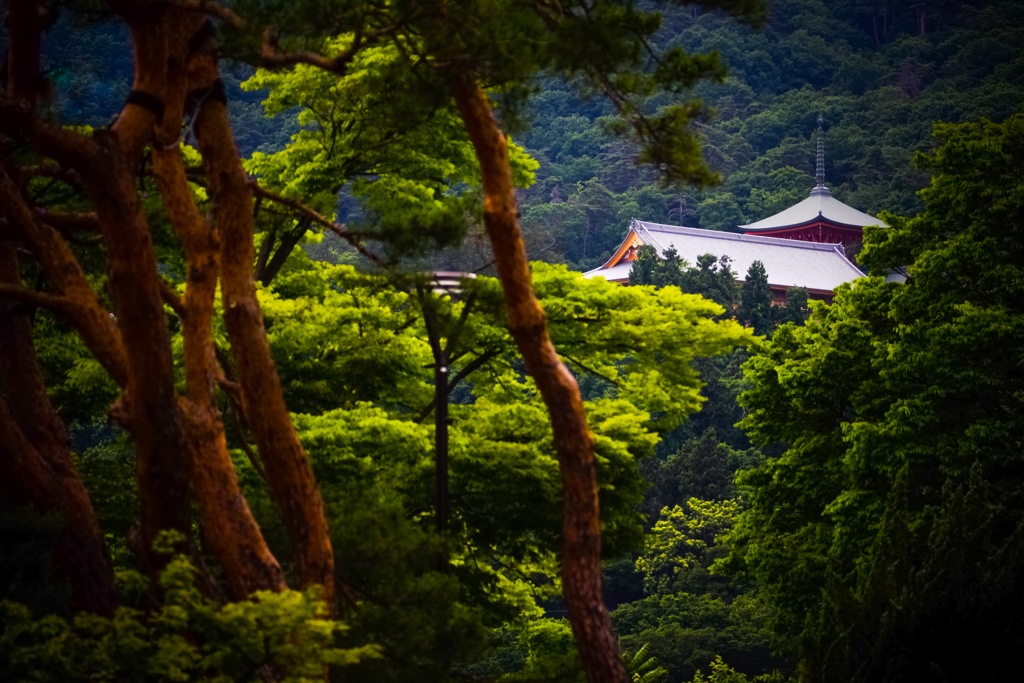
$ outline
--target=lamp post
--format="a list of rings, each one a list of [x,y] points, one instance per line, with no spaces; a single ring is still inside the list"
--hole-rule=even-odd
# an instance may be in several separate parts
[[[427,287],[421,285],[416,288],[423,312],[428,338],[434,361],[434,374],[435,390],[434,401],[435,429],[435,499],[437,532],[443,536],[447,531],[449,516],[448,475],[448,421],[449,369],[450,359],[472,303],[472,297],[466,302],[461,316],[450,330],[443,345],[441,323],[438,319],[436,305],[441,296],[453,297],[460,294],[462,281],[476,278],[475,274],[453,271],[437,271],[432,273]]]

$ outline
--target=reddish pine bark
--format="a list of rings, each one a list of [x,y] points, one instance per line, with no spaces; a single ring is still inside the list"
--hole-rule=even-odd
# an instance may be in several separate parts
[[[225,102],[214,92],[204,99],[196,115],[195,130],[215,208],[214,217],[221,241],[221,288],[224,317],[241,392],[244,411],[257,443],[271,496],[281,512],[291,545],[296,574],[301,585],[319,584],[323,587],[325,603],[333,612],[335,599],[334,560],[323,501],[317,488],[310,461],[299,440],[284,401],[281,383],[271,356],[256,292],[253,269],[255,259],[251,192],[232,136]],[[219,82],[215,54],[208,54],[206,63],[207,83]]]
[[[31,505],[40,512],[58,514],[62,524],[54,541],[52,555],[57,575],[69,584],[71,609],[111,616],[117,604],[111,561],[93,507],[73,461],[65,427],[49,400],[32,344],[29,310],[4,302],[0,304],[0,456],[5,474],[0,479],[8,496],[17,503]],[[21,281],[16,251],[11,242],[0,242],[0,282],[17,286]]]
[[[562,566],[563,590],[579,654],[591,683],[620,683],[627,680],[620,658],[601,590],[599,503],[592,436],[587,426],[582,400],[575,380],[559,358],[547,332],[545,315],[533,291],[531,274],[519,226],[518,213],[506,139],[495,118],[487,97],[476,78],[466,74],[452,76],[450,89],[475,150],[481,169],[484,192],[484,225],[493,248],[497,272],[503,288],[508,315],[510,331],[549,411],[560,465],[563,490],[563,547]]]
[[[143,555],[151,569],[163,564],[152,550],[153,542],[160,531],[171,529],[188,535],[190,528],[188,509],[187,448],[183,420],[175,394],[170,341],[151,236],[135,190],[133,169],[136,160],[125,155],[116,132],[96,136],[97,143],[86,185],[96,210],[107,251],[107,284],[126,351],[128,376],[118,413],[120,422],[131,432],[136,448],[136,475],[139,487],[140,515],[140,537]]]
[[[127,381],[126,356],[117,326],[97,297],[73,253],[60,235],[42,222],[45,217],[36,216],[22,198],[15,184],[4,168],[0,165],[0,214],[6,218],[11,235],[27,246],[39,262],[48,281],[62,303],[59,312],[74,326],[98,361],[119,386],[123,386]]]
[[[185,422],[191,484],[199,509],[204,542],[217,559],[236,599],[241,599],[260,589],[282,590],[287,588],[283,572],[269,548],[241,490],[227,447],[223,419],[216,405],[214,389],[220,371],[214,348],[212,333],[215,294],[220,271],[220,243],[218,234],[199,212],[189,186],[178,142],[187,94],[194,84],[190,78],[194,56],[187,53],[187,39],[203,26],[205,18],[199,14],[183,15],[177,23],[184,31],[171,53],[164,79],[166,97],[164,118],[157,126],[152,153],[154,170],[164,207],[185,254],[187,271],[185,294],[181,306],[182,330],[187,396],[180,401]]]
[[[222,420],[213,400],[213,386],[219,370],[212,350],[211,322],[222,248],[212,227],[201,217],[188,189],[177,146],[186,96],[195,68],[188,42],[206,19],[199,13],[166,4],[112,2],[132,29],[135,63],[133,90],[145,96],[130,99],[111,128],[87,136],[51,127],[36,116],[29,85],[38,74],[38,34],[38,26],[27,19],[36,8],[34,1],[13,0],[16,37],[8,51],[18,62],[9,68],[26,95],[14,103],[9,87],[1,100],[0,131],[31,142],[39,154],[55,159],[88,193],[107,255],[107,289],[117,317],[106,312],[63,238],[35,215],[8,174],[0,171],[0,214],[6,218],[6,229],[25,243],[39,261],[54,293],[33,293],[9,282],[0,289],[6,298],[43,302],[70,321],[124,392],[113,413],[132,434],[135,444],[140,507],[139,547],[152,571],[163,563],[152,551],[152,541],[162,529],[175,529],[190,535],[189,482],[198,500],[205,538],[219,560],[236,597],[257,589],[284,589],[284,578],[244,500],[226,448]],[[145,148],[157,137],[153,158],[166,209],[181,239],[189,266],[189,282],[182,308],[186,351],[187,397],[176,396],[163,289],[148,224],[138,198],[134,177]],[[14,409],[5,402],[0,406],[1,456],[12,467],[11,485],[31,488],[52,503],[59,497],[47,483],[49,448]],[[317,553],[331,553],[320,503],[320,525],[309,524]],[[212,152],[231,155],[244,189],[237,153],[229,134],[213,141],[214,148],[226,140],[229,148]],[[279,382],[269,404],[280,408],[269,430],[278,429],[280,413],[286,417]],[[83,553],[67,552],[66,561],[102,570],[102,562],[85,562]],[[249,405],[264,406],[266,395],[243,385]],[[306,469],[310,485],[313,477],[303,453],[301,465],[280,464],[278,473]],[[246,215],[240,228],[251,249],[251,218]],[[262,319],[256,317],[259,329],[228,323],[250,335],[262,334]],[[208,55],[204,68],[216,79],[216,64]],[[296,555],[310,557],[296,533]],[[284,439],[298,443],[289,421]],[[235,217],[218,215],[220,227]],[[81,488],[79,500],[89,503]],[[292,507],[307,507],[304,499]]]
[[[214,402],[214,388],[218,370],[212,338],[212,319],[219,268],[219,241],[216,234],[195,207],[187,182],[179,150],[154,150],[154,168],[165,207],[185,252],[187,263],[187,283],[181,311],[187,398],[182,403],[188,434],[191,483],[199,507],[204,541],[220,563],[235,598],[240,599],[260,589],[283,590],[286,586],[282,570],[270,551],[242,493],[227,447],[222,417]]]

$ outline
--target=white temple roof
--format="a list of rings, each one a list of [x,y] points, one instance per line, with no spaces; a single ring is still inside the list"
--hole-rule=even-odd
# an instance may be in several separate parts
[[[661,256],[671,247],[691,266],[695,266],[700,255],[711,253],[717,257],[728,256],[731,261],[731,267],[739,279],[743,278],[753,261],[760,260],[765,267],[770,285],[785,287],[799,286],[818,291],[834,291],[840,284],[865,276],[862,272],[846,258],[842,245],[810,242],[753,235],[747,235],[665,225],[633,220],[626,241],[635,233],[641,242],[654,246]],[[633,261],[617,260],[613,257],[611,261],[584,274],[588,277],[601,277],[614,281],[626,281]]]
[[[744,231],[754,231],[776,229],[804,224],[815,220],[820,217],[845,226],[858,227],[873,225],[886,225],[881,220],[858,210],[834,198],[828,188],[823,185],[811,189],[810,196],[798,203],[776,214],[752,223],[738,226]]]

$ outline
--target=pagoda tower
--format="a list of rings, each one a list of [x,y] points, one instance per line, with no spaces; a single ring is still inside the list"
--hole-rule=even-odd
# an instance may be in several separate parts
[[[738,226],[744,234],[823,243],[842,243],[845,250],[857,251],[862,241],[863,227],[870,225],[885,225],[879,219],[856,209],[834,198],[825,184],[825,158],[823,118],[819,113],[816,170],[816,185],[806,199],[776,214],[752,223]]]

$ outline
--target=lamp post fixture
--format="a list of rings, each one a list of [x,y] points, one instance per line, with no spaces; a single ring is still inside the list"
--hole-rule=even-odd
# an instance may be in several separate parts
[[[461,316],[450,331],[442,345],[442,329],[434,305],[441,296],[453,297],[460,294],[462,281],[475,278],[476,274],[453,271],[436,271],[431,274],[427,286],[417,286],[417,293],[423,312],[428,338],[434,361],[434,376],[435,390],[434,401],[435,429],[435,498],[437,531],[443,536],[447,530],[449,518],[448,473],[448,423],[449,367],[451,356],[465,322],[473,297],[466,302]]]

